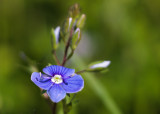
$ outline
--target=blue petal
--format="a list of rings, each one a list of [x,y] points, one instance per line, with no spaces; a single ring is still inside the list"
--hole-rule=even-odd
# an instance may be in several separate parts
[[[31,80],[39,87],[43,89],[48,90],[51,86],[53,83],[52,81],[51,83],[51,78],[46,76],[47,75],[43,74],[37,72],[33,72],[31,76]]]
[[[66,92],[67,93],[74,93],[78,92],[82,90],[84,86],[84,80],[83,79],[80,75],[76,75],[72,77],[64,80],[64,83],[62,83],[62,86]]]
[[[54,84],[48,91],[47,89],[47,93],[50,98],[52,101],[57,103],[58,102],[65,98],[66,94],[65,90],[59,85],[58,84]]]
[[[64,77],[70,76],[76,71],[73,69],[71,69],[56,65],[50,65],[52,66],[48,66],[43,69],[43,72],[51,76],[55,76],[53,75],[58,74]]]

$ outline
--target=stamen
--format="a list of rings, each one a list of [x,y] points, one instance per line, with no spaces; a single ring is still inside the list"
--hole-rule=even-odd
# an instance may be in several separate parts
[[[58,84],[63,82],[62,77],[61,75],[53,75],[55,76],[51,78],[51,81],[57,84]]]

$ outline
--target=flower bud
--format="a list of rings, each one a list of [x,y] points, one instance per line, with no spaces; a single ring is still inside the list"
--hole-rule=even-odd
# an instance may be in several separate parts
[[[85,24],[86,16],[85,14],[82,14],[80,18],[78,19],[77,24],[78,29],[79,28],[83,28],[84,24]]]
[[[79,16],[80,12],[80,8],[79,4],[75,4],[70,8],[69,13],[69,15],[74,18],[77,18]]]
[[[88,69],[86,70],[89,71],[100,71],[104,70],[110,65],[111,61],[96,61],[98,62],[94,62],[90,64]]]
[[[73,38],[72,36],[72,41],[71,46],[73,50],[75,50],[79,43],[81,39],[80,30],[81,29],[77,28],[74,33]]]
[[[71,27],[72,21],[72,17],[69,17],[69,24],[68,29],[72,28]]]
[[[66,19],[62,29],[62,34],[63,32],[64,36],[68,34],[69,34],[69,32],[71,29],[73,24],[73,20],[72,17],[70,17]]]
[[[55,30],[52,28],[51,32],[52,38],[53,49],[56,50],[58,46],[60,34],[60,27],[59,26],[55,28]]]

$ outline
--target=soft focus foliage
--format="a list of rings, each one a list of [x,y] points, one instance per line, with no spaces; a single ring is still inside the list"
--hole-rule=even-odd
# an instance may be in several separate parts
[[[35,64],[40,70],[49,63],[54,64],[51,53],[50,32],[52,27],[55,27],[62,24],[67,15],[68,8],[76,2],[80,4],[82,12],[86,14],[86,21],[82,35],[82,41],[78,47],[77,52],[82,59],[87,63],[98,60],[110,60],[113,62],[109,67],[109,72],[102,74],[96,74],[96,78],[110,93],[110,94],[117,104],[122,112],[128,114],[160,114],[160,82],[159,84],[160,76],[160,30],[160,1],[156,0],[96,0],[92,1],[88,0],[81,1],[67,0],[1,0],[0,3],[0,113],[4,114],[9,113],[15,114],[20,113],[39,113],[37,114],[51,113],[48,104],[40,95],[40,91],[30,80],[30,70],[34,69]],[[97,96],[86,81],[84,90],[78,94],[73,106],[72,114],[78,113],[79,114],[106,114],[108,111],[101,100]],[[31,65],[28,64],[20,58],[20,53],[23,52],[32,59],[37,61],[29,61]],[[72,66],[69,64],[75,63],[71,61],[67,66]],[[23,60],[27,59],[21,54]],[[57,55],[61,57],[62,52]],[[83,68],[86,66],[77,66]],[[22,65],[29,66],[27,68]]]

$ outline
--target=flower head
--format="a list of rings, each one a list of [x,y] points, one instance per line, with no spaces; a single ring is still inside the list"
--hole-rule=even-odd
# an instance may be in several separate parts
[[[48,66],[43,69],[44,74],[36,72],[33,72],[31,76],[31,80],[39,87],[45,90],[47,90],[47,93],[51,100],[56,103],[60,101],[64,98],[65,98],[67,92],[68,93],[74,93],[78,92],[82,90],[84,86],[84,81],[82,77],[81,76],[74,73],[76,71],[73,69],[71,69],[56,65],[50,65],[52,66]]]

